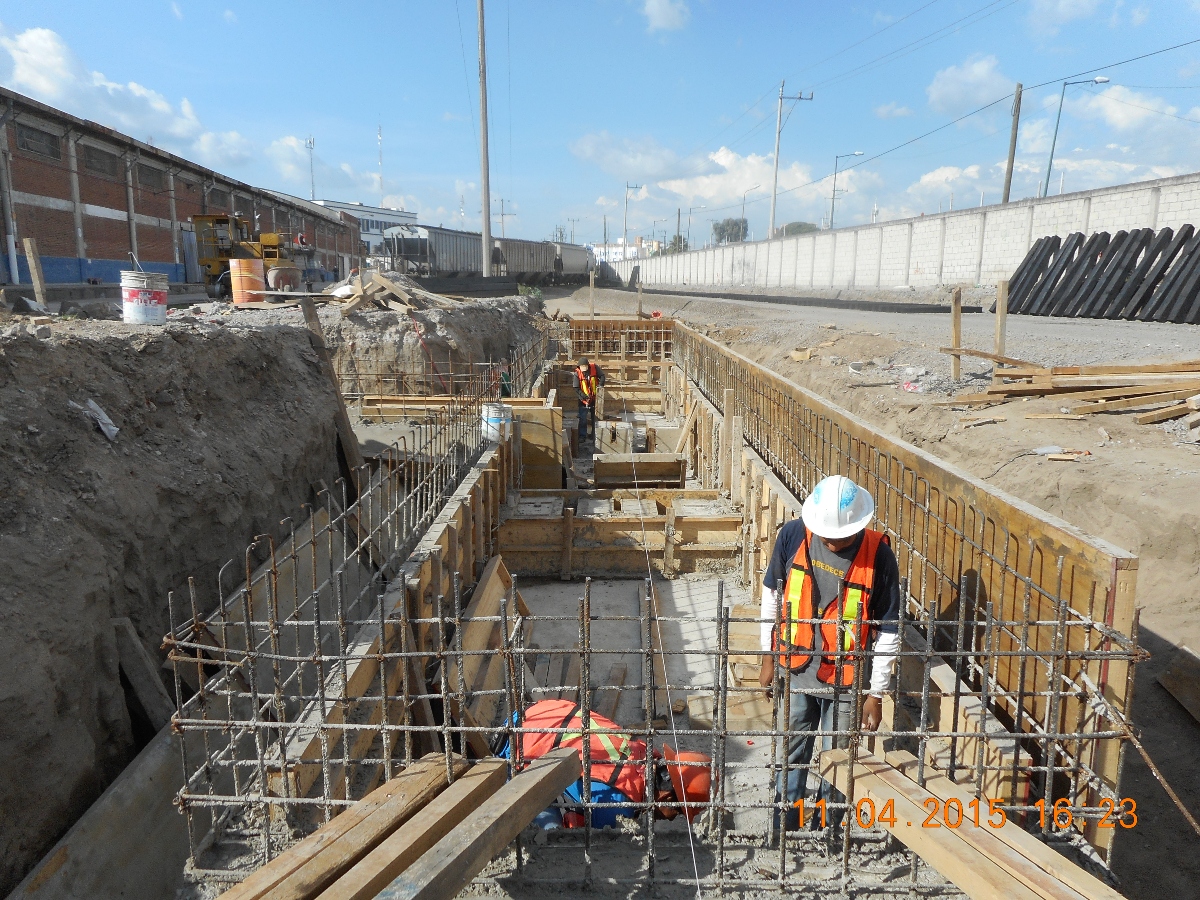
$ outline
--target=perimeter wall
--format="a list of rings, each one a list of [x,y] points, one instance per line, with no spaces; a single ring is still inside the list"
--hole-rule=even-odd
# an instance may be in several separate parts
[[[1188,175],[932,215],[759,242],[748,242],[646,259],[613,262],[613,267],[626,283],[636,264],[643,284],[777,288],[921,288],[949,284],[993,284],[1010,276],[1036,240],[1047,235],[1171,227],[1200,223],[1200,172]]]

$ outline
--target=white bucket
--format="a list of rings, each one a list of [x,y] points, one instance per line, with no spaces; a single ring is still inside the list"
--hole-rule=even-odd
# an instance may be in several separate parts
[[[500,442],[506,439],[511,432],[513,416],[512,407],[497,403],[484,404],[483,411],[483,427],[484,439],[491,442]]]
[[[123,319],[125,323],[135,324],[166,325],[169,288],[168,275],[135,271],[121,271],[121,287],[123,306]]]

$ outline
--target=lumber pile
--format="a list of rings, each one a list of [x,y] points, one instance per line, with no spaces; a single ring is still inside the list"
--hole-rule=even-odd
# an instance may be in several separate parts
[[[905,752],[888,753],[885,758],[859,751],[852,772],[848,750],[832,750],[821,753],[821,776],[850,796],[852,805],[869,799],[856,808],[860,822],[872,818],[874,826],[882,826],[973,899],[1004,900],[1120,900],[1120,894],[1037,839],[999,811],[989,808],[984,797],[977,825],[970,804],[975,798],[970,792],[944,778],[928,772],[924,787],[917,784],[917,759]],[[958,827],[944,823],[958,821]]]
[[[982,392],[959,395],[942,404],[950,406],[986,406],[1014,399],[1048,397],[1059,403],[1067,411],[1052,417],[1073,418],[1103,413],[1131,413],[1138,424],[1147,425],[1187,417],[1189,429],[1200,429],[1200,360],[1134,365],[1124,364],[1052,367],[1036,365],[964,348],[942,348],[942,352],[991,359],[996,362],[992,383]]]
[[[378,272],[356,276],[344,285],[330,289],[329,295],[342,300],[342,315],[347,316],[354,312],[377,309],[406,312],[434,307],[451,307],[456,304],[449,298],[429,291],[405,276],[393,272],[390,278]]]

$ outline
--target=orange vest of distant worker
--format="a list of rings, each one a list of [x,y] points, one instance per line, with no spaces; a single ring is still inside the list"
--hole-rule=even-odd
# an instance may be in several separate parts
[[[622,733],[617,723],[593,712],[590,716],[590,739],[591,781],[604,783],[614,788],[636,803],[644,800],[645,790],[644,763],[646,755],[646,742],[631,739],[629,734]],[[581,749],[583,745],[581,707],[571,700],[542,700],[527,708],[521,727],[529,729],[566,729],[559,732],[522,732],[522,754],[525,761],[536,759],[559,747]]]
[[[853,685],[856,660],[851,654],[855,649],[867,647],[872,629],[866,622],[875,578],[875,559],[880,543],[889,543],[885,534],[866,528],[858,551],[844,577],[845,591],[839,602],[830,602],[822,616],[816,615],[813,599],[813,578],[810,551],[811,534],[806,527],[804,539],[795,556],[786,584],[775,634],[775,651],[783,653],[782,664],[790,669],[798,669],[809,662],[815,646],[813,621],[803,621],[821,618],[822,657],[817,672],[818,681],[828,684]],[[842,650],[844,654],[838,666],[839,606],[843,641]]]
[[[579,379],[580,389],[584,396],[585,403],[591,405],[595,398],[596,394],[598,381],[597,366],[593,363],[589,363],[587,370],[582,367],[577,367],[577,375]]]

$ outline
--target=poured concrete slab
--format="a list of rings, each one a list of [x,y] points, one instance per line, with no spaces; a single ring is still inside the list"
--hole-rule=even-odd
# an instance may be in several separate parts
[[[578,500],[576,515],[583,517],[605,517],[614,515],[614,501],[610,499],[589,498],[585,497]]]

